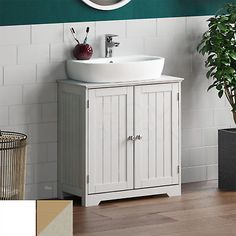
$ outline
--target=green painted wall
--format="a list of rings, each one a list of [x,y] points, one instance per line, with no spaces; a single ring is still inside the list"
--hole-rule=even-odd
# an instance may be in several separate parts
[[[201,15],[208,15],[213,14],[226,3],[231,2],[236,2],[236,0],[191,0],[132,0],[131,3],[120,9],[106,12],[93,9],[84,4],[81,0],[0,0],[0,25],[32,24],[41,23],[49,23],[89,21],[108,20],[131,19],[153,18],[164,17],[186,16]]]

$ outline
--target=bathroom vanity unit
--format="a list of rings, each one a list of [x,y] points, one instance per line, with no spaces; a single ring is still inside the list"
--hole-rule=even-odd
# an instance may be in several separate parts
[[[148,80],[135,82],[107,83],[88,83],[71,80],[58,81],[59,112],[58,133],[58,149],[59,153],[58,168],[58,197],[62,198],[67,193],[82,197],[82,206],[94,206],[105,200],[117,199],[160,194],[167,194],[171,196],[181,195],[181,162],[180,113],[181,83],[183,79],[169,76],[163,76],[156,80]]]

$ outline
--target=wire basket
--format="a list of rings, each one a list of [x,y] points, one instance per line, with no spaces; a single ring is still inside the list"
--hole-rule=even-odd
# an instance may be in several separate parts
[[[23,134],[14,132],[2,131],[0,129],[0,200],[24,200],[25,183],[25,179],[26,149],[26,142],[27,136]]]

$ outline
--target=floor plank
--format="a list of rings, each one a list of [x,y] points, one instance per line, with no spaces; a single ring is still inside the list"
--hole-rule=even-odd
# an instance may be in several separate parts
[[[165,196],[159,196],[122,200],[104,202],[97,207],[93,207],[85,208],[78,205],[74,205],[74,235],[77,236],[156,236],[168,235],[173,236],[200,236],[222,235],[231,236],[236,235],[236,192],[228,192],[218,191],[216,181],[203,182],[183,185],[183,193],[181,197],[173,197],[169,198]]]

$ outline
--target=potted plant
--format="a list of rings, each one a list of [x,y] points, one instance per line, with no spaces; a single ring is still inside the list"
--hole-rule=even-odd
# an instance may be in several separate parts
[[[230,105],[234,121],[236,122],[236,4],[232,3],[226,5],[213,17],[209,18],[209,29],[203,34],[202,39],[197,49],[203,56],[207,56],[205,63],[205,65],[208,69],[206,76],[207,78],[212,80],[212,84],[209,86],[208,90],[215,88],[218,92],[219,99],[225,95]],[[218,131],[218,143],[219,165],[219,189],[236,190],[236,129],[225,129]]]

